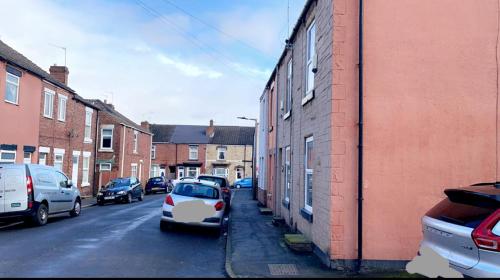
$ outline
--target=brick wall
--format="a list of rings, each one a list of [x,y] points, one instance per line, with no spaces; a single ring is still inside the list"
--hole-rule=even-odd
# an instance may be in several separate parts
[[[206,174],[213,174],[214,164],[218,167],[224,168],[228,168],[228,179],[231,185],[233,184],[236,178],[236,168],[239,167],[244,168],[243,178],[252,176],[252,145],[219,145],[211,144],[207,145],[206,156]],[[226,153],[226,160],[217,160],[217,147],[222,146],[227,148]]]

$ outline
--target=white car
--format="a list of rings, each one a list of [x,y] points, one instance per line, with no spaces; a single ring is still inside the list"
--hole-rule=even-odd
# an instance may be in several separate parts
[[[221,228],[223,221],[225,204],[220,186],[214,182],[195,179],[184,179],[175,185],[171,193],[167,195],[162,207],[163,213],[160,224],[162,230],[166,229],[169,224],[183,224],[216,228]]]

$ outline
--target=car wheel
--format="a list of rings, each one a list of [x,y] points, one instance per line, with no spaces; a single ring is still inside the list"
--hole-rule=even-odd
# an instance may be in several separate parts
[[[236,187],[236,188],[240,189],[238,188],[241,188],[241,185],[237,184]]]
[[[33,223],[38,226],[42,226],[46,224],[48,219],[48,209],[46,205],[44,204],[40,204],[35,215],[32,220]]]
[[[141,190],[141,193],[138,199],[139,201],[143,201],[144,197],[144,194]]]
[[[99,206],[103,206],[104,204],[104,202],[102,201],[98,201],[97,203]]]
[[[126,203],[132,203],[132,197],[131,193],[128,193],[128,194],[127,198]]]
[[[81,203],[79,199],[78,198],[75,202],[73,210],[70,211],[70,216],[72,217],[76,217],[80,215],[81,211]]]

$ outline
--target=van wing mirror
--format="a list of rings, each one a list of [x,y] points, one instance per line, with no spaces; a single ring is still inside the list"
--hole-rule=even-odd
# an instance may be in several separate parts
[[[68,180],[66,184],[67,189],[68,188],[70,188],[74,185],[73,184],[72,180]]]

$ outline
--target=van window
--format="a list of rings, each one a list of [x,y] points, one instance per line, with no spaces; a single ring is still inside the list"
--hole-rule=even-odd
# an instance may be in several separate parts
[[[46,185],[54,185],[56,184],[51,172],[47,171],[37,171],[35,177],[35,184]]]
[[[55,172],[58,185],[62,188],[66,188],[67,186],[68,178],[63,174],[59,172]]]

